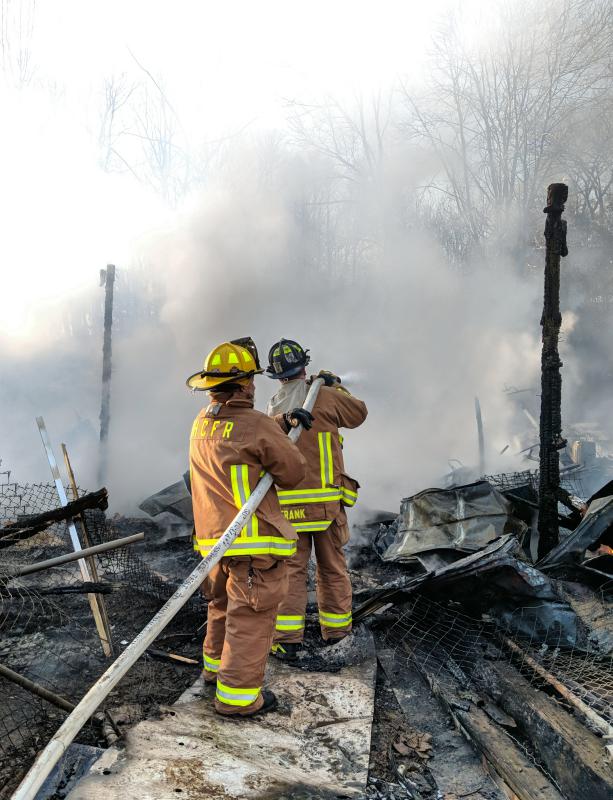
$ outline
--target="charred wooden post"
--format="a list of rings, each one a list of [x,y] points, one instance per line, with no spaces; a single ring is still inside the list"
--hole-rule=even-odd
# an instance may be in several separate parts
[[[543,212],[547,214],[545,230],[546,254],[544,285],[544,303],[541,321],[542,331],[541,386],[539,517],[538,528],[539,532],[538,557],[542,558],[559,542],[559,530],[557,504],[560,484],[559,451],[567,445],[562,435],[561,410],[561,362],[558,350],[559,333],[561,324],[560,301],[560,258],[568,254],[566,240],[567,224],[561,217],[568,194],[568,187],[564,184],[550,184],[547,194],[547,205]]]
[[[102,389],[100,419],[100,444],[98,478],[99,484],[103,484],[106,476],[108,439],[110,420],[110,398],[112,355],[112,332],[115,265],[108,264],[106,270],[100,270],[101,284],[105,289],[104,330],[102,376]]]

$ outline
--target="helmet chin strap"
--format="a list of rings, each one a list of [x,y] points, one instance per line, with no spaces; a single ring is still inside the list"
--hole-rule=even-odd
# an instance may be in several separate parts
[[[306,378],[306,369],[303,368],[298,374],[293,375],[289,377],[280,379],[280,383],[286,383],[300,379],[305,380]]]

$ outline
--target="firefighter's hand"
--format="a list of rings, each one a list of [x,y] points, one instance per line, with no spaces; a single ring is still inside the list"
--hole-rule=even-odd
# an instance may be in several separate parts
[[[307,430],[311,429],[314,418],[310,412],[302,408],[298,407],[284,414],[284,420],[289,430],[292,427],[297,427],[301,424]]]
[[[341,383],[341,378],[329,371],[321,370],[316,377],[323,379],[325,385],[329,387]]]

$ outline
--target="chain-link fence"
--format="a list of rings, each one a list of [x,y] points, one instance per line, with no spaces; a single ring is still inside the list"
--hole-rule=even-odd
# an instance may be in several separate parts
[[[584,728],[601,737],[603,747],[610,743],[613,721],[613,647],[599,636],[592,640],[579,637],[580,644],[568,644],[568,631],[554,620],[547,627],[543,623],[545,616],[533,607],[520,607],[503,622],[486,615],[476,618],[465,613],[457,603],[436,602],[424,596],[415,596],[408,601],[396,621],[387,632],[388,640],[395,650],[397,658],[410,660],[449,706],[468,710],[473,702],[497,723],[503,725],[504,734],[564,797],[578,796],[567,785],[564,793],[555,777],[561,778],[547,745],[557,734],[547,734],[544,728],[524,726],[515,706],[509,709],[504,698],[527,686],[541,690],[555,701],[555,706],[574,716]],[[597,601],[601,613],[600,624],[613,634],[613,610],[608,585],[603,588]],[[503,708],[512,712],[519,722],[506,716],[496,705],[501,697]],[[532,708],[536,699],[524,694],[526,704]]]
[[[119,654],[173,593],[178,583],[147,564],[146,551],[137,554],[133,546],[125,546],[94,556],[96,572],[93,585],[85,586],[77,561],[28,575],[13,577],[20,567],[73,551],[66,521],[61,521],[21,539],[0,536],[0,782],[0,798],[8,797],[32,762],[68,713],[61,703],[76,704],[112,662],[112,657],[105,657],[86,591],[94,588],[108,618],[114,657]],[[123,722],[134,722],[164,703],[172,702],[198,676],[206,612],[200,593],[195,595],[108,697],[103,707],[76,739],[84,744],[105,745],[119,733]],[[5,473],[0,478],[0,535],[8,523],[26,523],[35,515],[58,508],[59,504],[54,484],[18,485]],[[118,539],[135,531],[135,521],[129,527],[124,520],[109,520],[101,510],[91,509],[84,511],[76,529],[94,545]],[[185,576],[192,570],[195,561],[186,541],[182,564]]]
[[[534,687],[555,693],[558,700],[575,710],[581,705],[568,704],[568,697],[576,698],[606,723],[613,725],[613,642],[605,643],[601,640],[581,638],[581,643],[569,644],[567,632],[555,619],[547,627],[543,623],[543,616],[536,607],[520,607],[503,622],[484,615],[481,619],[469,616],[456,604],[445,605],[419,595],[407,602],[397,621],[389,628],[388,637],[393,647],[434,677],[445,670],[462,687],[468,687],[475,677],[475,671],[484,660],[510,662]],[[597,598],[599,606],[599,625],[613,634],[613,605],[610,601],[611,583],[602,588]]]

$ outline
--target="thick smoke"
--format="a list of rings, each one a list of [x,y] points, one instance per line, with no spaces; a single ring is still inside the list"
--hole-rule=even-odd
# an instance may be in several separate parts
[[[119,266],[113,351],[112,410],[108,485],[114,510],[132,512],[144,497],[176,479],[186,469],[189,426],[206,396],[187,391],[184,378],[199,368],[207,351],[218,342],[244,335],[253,335],[263,356],[280,336],[296,338],[311,351],[313,371],[324,368],[346,375],[347,385],[366,401],[371,412],[365,425],[346,436],[346,463],[363,487],[363,506],[395,509],[401,496],[439,482],[452,457],[472,466],[478,461],[473,397],[480,397],[486,428],[488,470],[513,469],[518,463],[513,450],[497,455],[512,437],[512,410],[503,392],[504,383],[534,384],[538,366],[538,316],[539,282],[522,280],[506,264],[476,268],[467,275],[450,269],[436,243],[423,232],[387,225],[384,247],[378,247],[370,269],[353,274],[324,272],[309,256],[312,246],[298,213],[312,166],[305,155],[289,155],[263,178],[256,148],[244,147],[225,170],[162,232],[143,242],[131,268]],[[54,439],[68,441],[82,484],[94,485],[101,342],[100,288],[73,300],[73,315],[80,301],[85,315],[97,290],[90,336],[68,336],[48,347],[33,348],[31,356],[15,358],[4,384],[4,407],[14,409],[4,421],[5,462],[21,480],[44,479],[46,468],[32,419],[39,412],[46,416]],[[256,406],[263,409],[275,386],[263,376],[257,382]],[[141,311],[154,285],[158,296],[150,317]],[[377,207],[390,201],[386,183],[377,187]],[[122,294],[129,290],[132,296],[125,315]],[[357,223],[372,227],[369,215]]]
[[[328,274],[315,268],[306,257],[304,234],[296,219],[305,165],[300,156],[282,165],[271,180],[263,181],[252,161],[240,160],[234,171],[202,193],[174,230],[149,242],[143,253],[164,289],[160,317],[115,341],[110,483],[115,506],[124,510],[157,488],[176,479],[186,466],[187,438],[191,421],[206,398],[201,394],[191,395],[184,386],[185,377],[199,368],[207,351],[219,341],[249,334],[254,337],[264,358],[271,344],[281,336],[295,338],[311,350],[313,371],[323,368],[347,375],[347,385],[367,402],[371,414],[363,427],[347,435],[346,458],[349,470],[362,483],[364,502],[369,506],[395,508],[402,495],[439,482],[451,457],[473,466],[478,459],[473,397],[480,396],[486,426],[488,470],[515,468],[512,450],[501,457],[496,454],[510,441],[512,410],[503,392],[504,382],[533,383],[538,365],[538,284],[518,280],[503,264],[466,275],[450,270],[436,244],[421,232],[393,233],[372,271],[354,276]],[[257,382],[256,404],[261,409],[275,387],[263,376]],[[255,159],[253,151],[247,151],[243,159]]]

